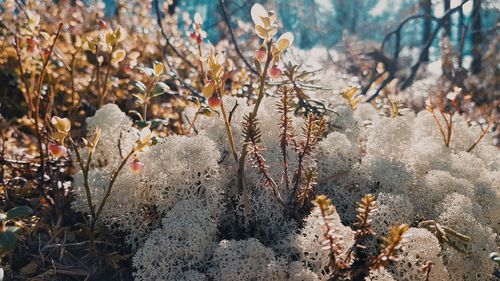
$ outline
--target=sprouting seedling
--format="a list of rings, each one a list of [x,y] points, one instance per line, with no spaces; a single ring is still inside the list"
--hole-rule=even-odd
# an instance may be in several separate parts
[[[443,138],[446,147],[449,147],[451,139],[452,134],[453,120],[453,116],[455,112],[454,110],[448,112],[448,118],[446,115],[443,109],[439,108],[439,112],[445,124],[445,127],[442,125],[435,112],[435,107],[432,102],[431,98],[430,97],[427,103],[427,109],[432,115],[436,123]]]
[[[132,81],[129,83],[133,86],[136,93],[132,95],[143,105],[143,110],[142,115],[136,111],[132,111],[135,115],[139,116],[141,121],[147,122],[147,115],[148,105],[151,99],[157,97],[166,93],[170,91],[170,89],[165,83],[160,81],[162,75],[164,71],[164,65],[160,62],[155,62],[152,68],[143,67],[139,68],[146,76],[146,80],[145,83],[138,81]]]
[[[330,199],[325,195],[318,195],[312,203],[319,208],[320,212],[323,222],[323,237],[322,244],[324,249],[329,251],[329,267],[331,268],[333,276],[337,276],[340,270],[344,269],[348,267],[348,265],[340,259],[338,257],[340,254],[341,249],[339,245],[338,241],[341,237],[333,232],[335,231],[331,221],[334,220],[332,216],[335,212],[335,208],[332,203]]]
[[[398,257],[397,252],[401,245],[404,239],[404,235],[409,228],[408,224],[402,224],[400,225],[396,225],[391,228],[387,237],[383,237],[382,249],[379,255],[373,259],[370,267],[371,269],[388,268],[390,262],[394,262],[398,261]]]
[[[356,221],[353,225],[357,228],[356,232],[356,236],[358,237],[371,236],[375,234],[372,228],[371,223],[372,222],[371,217],[373,213],[377,208],[377,204],[374,195],[370,194],[366,194],[357,204],[358,208],[357,209]]]
[[[352,253],[359,249],[364,249],[367,247],[361,243],[364,238],[373,236],[375,233],[372,228],[372,218],[373,213],[377,210],[377,203],[374,195],[370,194],[366,194],[360,201],[356,203],[357,207],[356,221],[353,225],[355,229],[355,242],[349,250],[345,258],[345,262],[347,263],[351,260]]]
[[[399,116],[402,116],[401,112],[402,110],[402,104],[400,100],[391,100],[388,96],[389,105],[384,106],[384,107],[389,108],[390,115],[393,119]]]

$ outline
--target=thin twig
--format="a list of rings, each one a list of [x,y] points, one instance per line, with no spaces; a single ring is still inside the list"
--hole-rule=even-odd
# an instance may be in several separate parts
[[[166,33],[163,26],[162,22],[160,9],[158,0],[154,0],[155,9],[157,21],[157,23],[160,29],[161,33],[165,40],[167,46],[180,58],[193,69],[197,70],[197,67],[190,61],[178,50],[172,44],[169,39],[169,37]]]
[[[224,3],[225,3],[225,0],[219,0],[223,17],[226,24],[228,28],[229,33],[236,52],[240,58],[251,72],[257,75],[259,75],[259,74],[255,68],[247,61],[240,49],[237,43],[235,36],[231,27],[231,24],[229,16],[227,13]]]

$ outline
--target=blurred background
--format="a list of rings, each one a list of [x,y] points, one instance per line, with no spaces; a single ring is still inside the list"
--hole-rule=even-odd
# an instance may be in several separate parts
[[[446,10],[455,8],[461,4],[462,0],[383,0],[379,1],[359,0],[266,0],[259,1],[251,0],[225,0],[224,4],[227,12],[231,17],[232,28],[236,29],[252,22],[249,13],[251,6],[257,2],[264,4],[267,8],[276,10],[279,15],[278,19],[284,30],[291,30],[295,35],[295,45],[303,49],[310,49],[316,47],[325,47],[329,48],[342,47],[343,39],[359,40],[368,45],[380,43],[389,32],[395,28],[407,17],[418,14],[423,14],[438,18],[443,16]],[[449,36],[453,45],[463,46],[462,54],[464,59],[464,66],[469,67],[472,61],[472,51],[476,45],[483,49],[498,36],[500,1],[492,0],[467,1],[459,11],[452,13],[449,23]],[[217,42],[227,36],[220,0],[169,0],[168,2],[171,13],[175,11],[186,13],[191,17],[198,11],[204,19],[204,28],[207,32],[210,41]],[[427,26],[425,18],[415,18],[404,25],[401,30],[402,54],[408,54],[415,53],[438,23],[433,21]],[[105,0],[107,16],[115,15],[120,7],[127,4],[128,0]],[[440,41],[435,39],[429,51],[429,60],[434,61],[440,58]],[[447,29],[441,29],[438,36]]]

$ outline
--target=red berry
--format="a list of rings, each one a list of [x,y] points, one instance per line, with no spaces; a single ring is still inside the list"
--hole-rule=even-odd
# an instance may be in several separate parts
[[[102,30],[107,28],[107,23],[105,21],[100,19],[99,21],[98,19],[98,24],[100,29]]]
[[[50,50],[48,48],[44,48],[43,51],[43,55],[44,57],[48,57],[50,53]]]
[[[273,67],[269,70],[269,76],[274,80],[276,80],[280,78],[282,74],[282,73],[281,69],[275,66]]]
[[[214,109],[219,107],[221,105],[221,101],[220,97],[216,94],[214,94],[208,99],[208,103],[210,107]]]
[[[38,44],[38,41],[36,39],[32,38],[27,38],[26,41],[27,45],[27,49],[30,53],[34,53]]]
[[[197,44],[201,44],[203,40],[201,36],[202,35],[197,35],[196,39],[197,43]]]
[[[194,40],[197,39],[197,35],[193,32],[191,32],[189,36],[190,36],[190,38]]]
[[[67,152],[67,148],[63,146],[59,145],[55,143],[49,143],[49,151],[52,155],[56,157],[60,157],[65,156]]]
[[[141,172],[144,168],[145,165],[136,158],[129,164],[130,169],[134,172]]]

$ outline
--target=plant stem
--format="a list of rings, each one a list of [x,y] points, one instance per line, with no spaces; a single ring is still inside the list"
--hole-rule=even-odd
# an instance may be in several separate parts
[[[221,110],[223,115],[225,127],[229,142],[231,150],[231,151],[236,162],[238,163],[238,157],[235,146],[234,139],[231,129],[231,128],[226,111],[224,107],[224,103],[221,94]]]
[[[99,107],[102,107],[103,103],[104,105],[104,100],[107,93],[107,82],[109,78],[110,71],[112,66],[112,59],[113,55],[116,45],[116,43],[112,45],[111,51],[109,57],[109,61],[107,69],[105,75],[104,81],[101,92],[99,102]]]
[[[84,164],[84,163],[78,148],[73,139],[70,137],[69,139],[72,146],[75,152],[76,157],[80,168],[82,170],[84,181],[84,186],[86,193],[87,201],[91,214],[91,218],[92,220],[95,216],[95,210],[94,206],[92,202],[92,198],[88,178],[88,174],[93,153],[94,152],[90,152],[88,156],[86,164]]]
[[[483,138],[486,134],[492,125],[494,120],[495,119],[491,118],[488,123],[487,127],[483,130],[482,131],[479,137],[467,150],[467,152],[471,152]]]
[[[111,193],[112,188],[120,172],[128,161],[128,159],[135,153],[135,149],[134,147],[122,161],[119,166],[118,169],[113,172],[111,179],[109,183],[105,194],[103,198],[100,203],[96,213],[96,222],[101,213],[105,204]]]
[[[250,207],[248,190],[246,186],[245,179],[245,160],[247,152],[247,141],[246,139],[244,145],[243,143],[241,154],[239,159],[238,168],[238,190],[243,193],[243,198],[245,213],[247,216],[250,212]],[[266,62],[263,71],[260,75],[260,83],[259,88],[258,97],[253,110],[249,116],[249,118],[254,119],[256,118],[260,104],[264,96],[265,92],[265,83],[268,69],[272,60],[272,51],[271,53],[272,40],[270,40],[267,45],[268,52]],[[246,223],[248,223],[246,218]]]
[[[195,122],[196,122],[199,115],[199,112],[196,112],[194,116],[192,121],[191,122],[186,134],[189,134],[190,132],[194,127]]]

